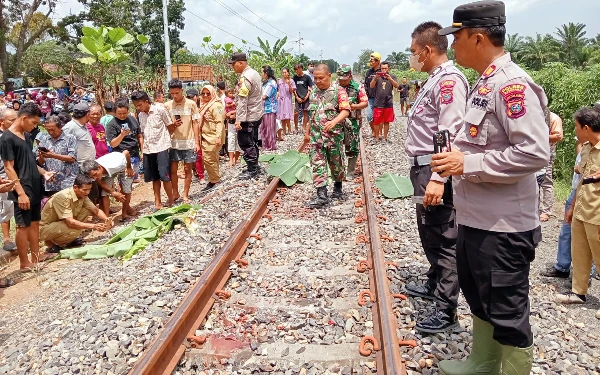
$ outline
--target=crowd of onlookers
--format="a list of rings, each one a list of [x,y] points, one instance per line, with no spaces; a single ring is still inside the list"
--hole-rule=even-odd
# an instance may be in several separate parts
[[[113,226],[111,199],[121,203],[120,220],[125,222],[138,214],[131,204],[133,184],[142,180],[152,183],[155,209],[190,201],[190,189],[194,175],[201,181],[208,177],[202,193],[210,191],[221,183],[219,159],[228,157],[230,168],[238,163],[242,149],[238,141],[236,97],[242,87],[226,87],[224,82],[186,90],[180,80],[171,80],[168,84],[169,101],[162,92],[155,92],[152,99],[145,91],[135,91],[129,96],[99,103],[83,100],[84,92],[79,89],[69,99],[72,103],[66,110],[54,111],[58,99],[56,92],[27,93],[25,98],[0,92],[0,213],[5,251],[17,251],[22,272],[30,270],[38,263],[68,247],[84,245],[81,233],[86,230],[106,231]],[[262,67],[261,107],[262,115],[258,144],[265,150],[276,150],[284,135],[292,134],[292,119],[298,133],[298,121],[303,122],[303,130],[308,120],[308,98],[313,87],[312,64],[306,72],[299,63],[293,76],[284,68],[278,80],[270,66]],[[0,287],[13,285],[9,279],[0,279]],[[11,233],[11,219],[17,224],[14,239]],[[39,241],[47,245],[46,253],[40,253]],[[95,221],[87,222],[89,215],[98,217]],[[166,194],[166,203],[161,196],[161,189]],[[183,180],[181,192],[179,180]]]

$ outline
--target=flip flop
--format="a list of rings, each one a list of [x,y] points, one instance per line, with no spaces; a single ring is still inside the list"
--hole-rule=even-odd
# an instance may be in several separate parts
[[[11,286],[13,286],[17,283],[14,280],[6,278],[0,278],[0,288],[7,288]]]

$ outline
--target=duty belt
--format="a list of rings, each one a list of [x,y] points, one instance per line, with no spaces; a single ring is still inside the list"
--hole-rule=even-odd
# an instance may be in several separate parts
[[[430,155],[427,155],[408,157],[408,161],[411,167],[414,166],[423,166],[430,165],[432,158],[432,154],[428,154]]]

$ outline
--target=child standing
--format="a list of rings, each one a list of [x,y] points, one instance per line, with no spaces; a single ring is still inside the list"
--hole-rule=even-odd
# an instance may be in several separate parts
[[[568,212],[565,213],[565,222],[571,223],[571,245],[573,273],[572,291],[557,295],[557,302],[571,304],[581,304],[586,302],[590,272],[593,260],[596,264],[600,264],[600,216],[596,214],[600,209],[600,184],[596,182],[589,183],[586,179],[593,176],[595,178],[600,177],[600,111],[594,108],[585,107],[575,113],[575,131],[579,142],[584,142],[581,152],[581,160],[577,168],[582,177],[578,185],[574,200]]]
[[[240,155],[241,149],[239,146],[237,139],[237,130],[235,126],[236,106],[234,100],[234,89],[226,89],[225,106],[225,117],[227,121],[228,125],[227,136],[228,137],[227,141],[229,160],[229,166],[231,167],[237,163]]]

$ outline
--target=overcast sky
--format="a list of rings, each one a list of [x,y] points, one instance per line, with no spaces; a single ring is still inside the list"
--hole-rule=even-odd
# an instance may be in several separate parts
[[[277,39],[266,32],[280,38],[289,33],[286,48],[298,52],[298,44],[291,41],[297,40],[299,31],[304,41],[301,50],[311,58],[318,59],[322,49],[323,59],[332,58],[341,63],[354,63],[362,49],[371,48],[381,53],[384,58],[392,51],[404,51],[410,44],[410,34],[416,25],[423,21],[434,20],[447,27],[452,23],[452,10],[463,2],[458,0],[305,0],[186,0],[186,9],[237,36],[257,45],[256,36],[270,40],[271,44]],[[586,24],[587,36],[592,37],[600,33],[600,23],[596,20],[600,10],[600,0],[505,0],[507,11],[507,29],[510,34],[517,33],[526,36],[533,36],[537,33],[553,33],[562,23],[579,22]],[[181,36],[191,51],[204,53],[201,43],[203,36],[211,35],[216,43],[231,42],[240,45],[240,40],[228,35],[188,12],[184,12],[185,28]],[[76,0],[61,0],[57,16],[78,12],[82,8]],[[252,23],[264,30],[259,30],[218,3],[224,4]],[[273,27],[258,18],[258,16],[270,23]],[[252,14],[245,5],[258,15]]]

